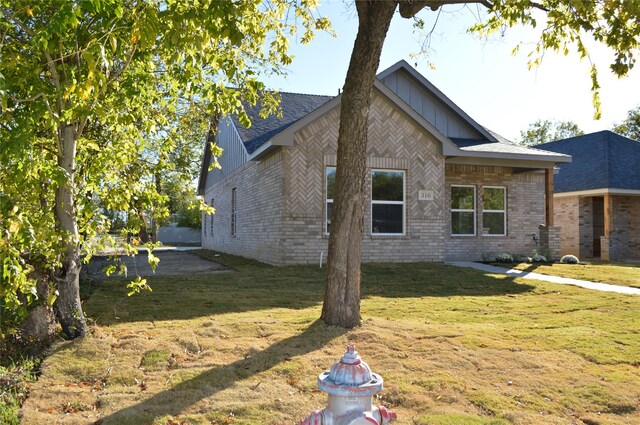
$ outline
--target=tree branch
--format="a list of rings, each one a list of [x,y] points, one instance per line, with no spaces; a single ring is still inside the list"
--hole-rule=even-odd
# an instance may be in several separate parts
[[[442,6],[450,4],[463,4],[476,3],[481,4],[488,9],[492,9],[493,4],[486,0],[399,0],[399,7],[400,15],[404,18],[412,18],[425,7],[429,7],[433,12]]]

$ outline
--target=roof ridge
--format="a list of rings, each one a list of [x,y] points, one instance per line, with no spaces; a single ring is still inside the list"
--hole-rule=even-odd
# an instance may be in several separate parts
[[[288,94],[301,95],[308,96],[323,97],[332,98],[336,96],[328,95],[324,95],[308,93],[294,92],[283,91],[273,90],[275,92],[279,94],[284,93]]]

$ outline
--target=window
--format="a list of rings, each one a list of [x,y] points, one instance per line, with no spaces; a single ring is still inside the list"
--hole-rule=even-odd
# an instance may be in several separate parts
[[[209,221],[210,219],[210,236],[213,237],[214,235],[214,219],[213,212],[210,216]],[[214,199],[212,198],[210,202],[210,205],[213,209],[214,205]]]
[[[335,178],[336,168],[326,168],[326,192],[325,225],[325,233],[329,235],[330,229],[331,220],[331,216],[333,201],[333,197],[335,185]]]
[[[405,172],[400,170],[373,170],[372,175],[371,206],[372,234],[389,234],[400,235],[404,234],[405,228],[404,224],[405,208]]]
[[[483,235],[490,236],[506,236],[506,187],[497,187],[485,186],[483,189],[483,211],[482,215],[483,229]]]
[[[235,237],[236,235],[236,231],[237,219],[236,215],[237,207],[236,209],[237,199],[236,188],[232,188],[231,195],[231,237]]]
[[[451,236],[472,236],[476,234],[475,229],[475,186],[451,186]]]

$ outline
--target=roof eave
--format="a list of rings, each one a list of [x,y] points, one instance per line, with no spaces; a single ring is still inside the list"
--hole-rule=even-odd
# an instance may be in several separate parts
[[[554,197],[586,196],[588,197],[608,194],[610,195],[633,196],[640,196],[640,189],[628,189],[606,188],[598,188],[594,189],[577,190],[562,192],[555,192]]]
[[[495,152],[471,151],[466,151],[461,148],[462,153],[456,156],[475,158],[485,158],[504,159],[538,161],[557,163],[567,163],[572,161],[571,156],[563,155],[545,155],[527,154],[517,153]]]

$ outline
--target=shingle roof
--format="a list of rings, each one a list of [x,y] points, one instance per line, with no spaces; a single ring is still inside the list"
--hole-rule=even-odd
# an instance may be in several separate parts
[[[295,93],[279,92],[281,100],[280,105],[282,116],[271,115],[266,118],[261,118],[259,114],[262,107],[260,103],[246,109],[247,114],[251,120],[252,124],[249,128],[242,126],[239,121],[237,116],[232,117],[235,126],[243,142],[248,153],[251,154],[273,136],[279,133],[326,102],[333,98],[332,96],[325,96]]]
[[[606,188],[640,190],[640,142],[619,135],[610,131],[601,131],[593,133],[535,146],[550,151],[573,155],[573,162],[560,165],[560,172],[554,177],[554,189],[557,193]]]
[[[461,150],[469,152],[503,153],[544,156],[548,155],[558,157],[556,152],[529,147],[521,146],[490,130],[486,129],[489,133],[495,137],[496,141],[491,141],[474,139],[456,138],[450,138]]]

